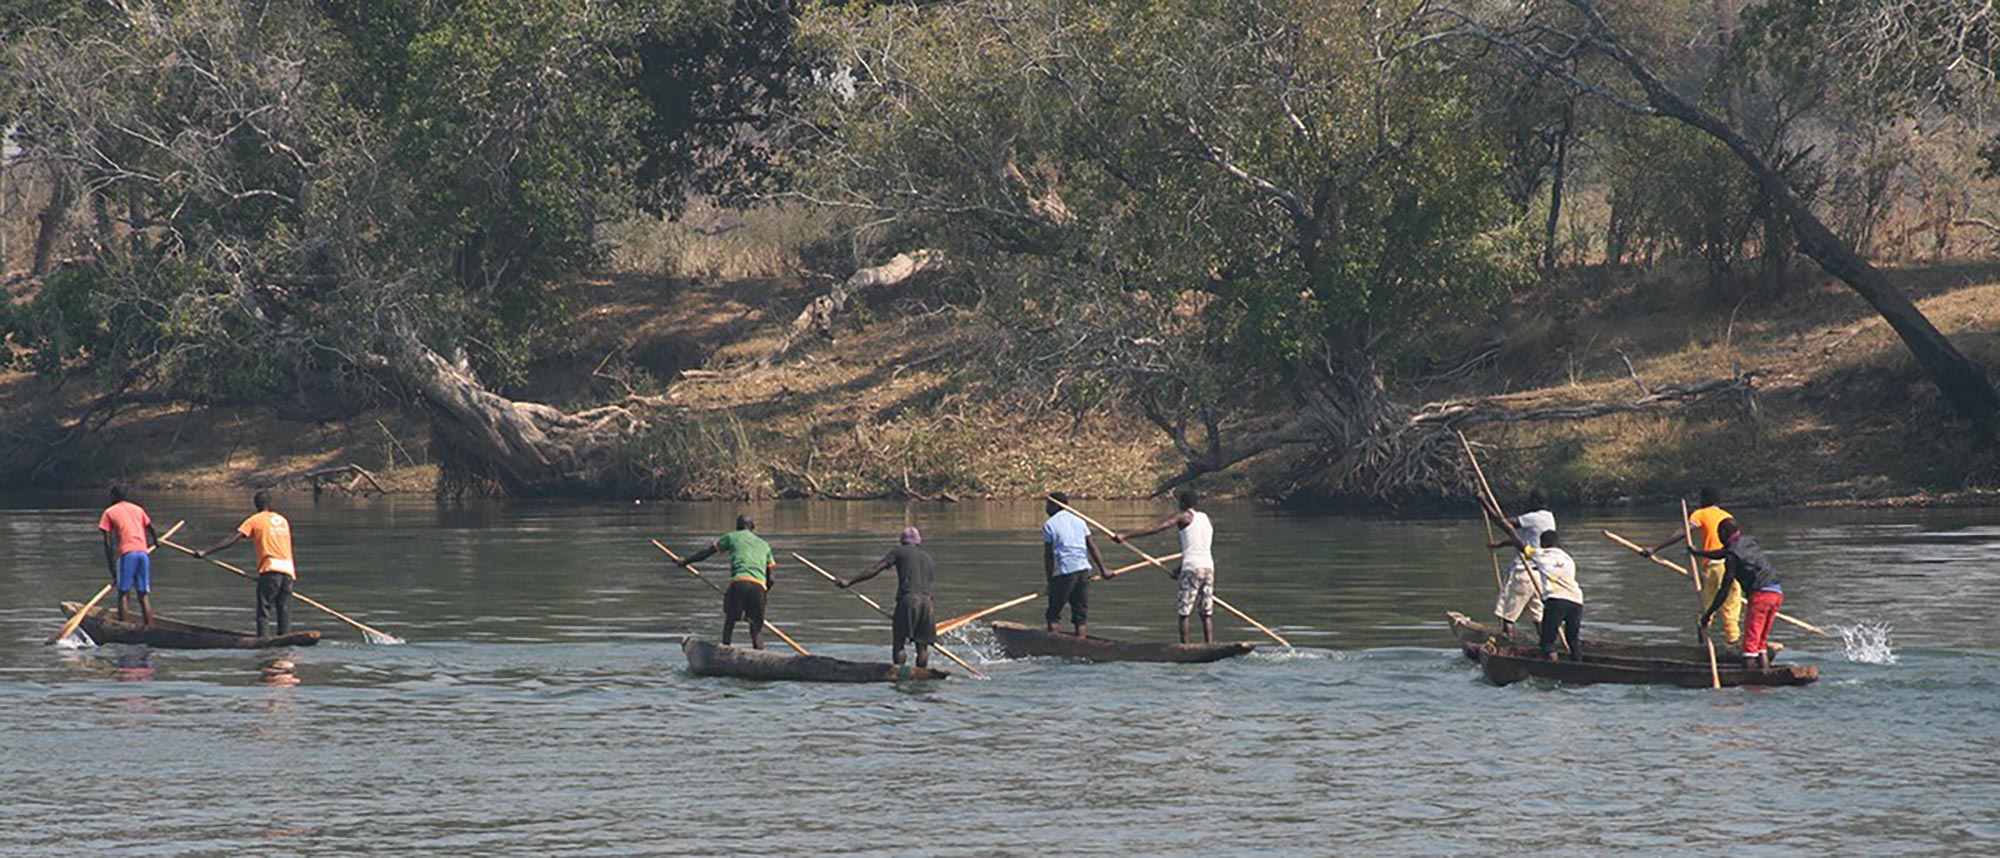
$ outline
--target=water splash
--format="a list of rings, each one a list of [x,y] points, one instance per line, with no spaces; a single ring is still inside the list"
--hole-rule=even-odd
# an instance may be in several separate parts
[[[988,664],[1006,660],[998,644],[997,638],[984,623],[974,622],[948,632],[944,637],[971,650],[971,657],[979,663]]]
[[[96,642],[92,639],[79,627],[68,636],[56,642],[56,646],[61,649],[80,649],[96,647]]]
[[[395,636],[369,629],[364,629],[363,632],[366,639],[370,644],[381,645],[399,645],[407,643],[404,639]]]
[[[1890,644],[1891,627],[1885,623],[1833,626],[1833,629],[1842,637],[1845,659],[1855,662],[1890,665],[1898,663],[1898,659]]]

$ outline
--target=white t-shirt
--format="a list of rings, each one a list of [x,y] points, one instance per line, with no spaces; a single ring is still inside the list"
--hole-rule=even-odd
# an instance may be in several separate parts
[[[1215,563],[1212,552],[1213,528],[1209,517],[1203,512],[1197,510],[1192,512],[1191,519],[1187,526],[1180,528],[1181,564],[1185,568],[1215,569]]]
[[[1563,599],[1579,604],[1583,603],[1584,599],[1576,578],[1576,566],[1572,557],[1560,548],[1553,547],[1532,550],[1529,557],[1541,579],[1544,598]]]
[[[1523,541],[1524,546],[1530,548],[1539,548],[1542,533],[1557,529],[1557,524],[1553,513],[1547,510],[1537,510],[1521,514],[1517,519],[1517,529]]]

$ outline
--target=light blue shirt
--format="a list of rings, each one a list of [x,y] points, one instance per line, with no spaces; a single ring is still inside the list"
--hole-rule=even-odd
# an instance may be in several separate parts
[[[1087,540],[1090,534],[1089,527],[1082,519],[1066,510],[1061,510],[1047,520],[1042,529],[1045,544],[1053,546],[1056,563],[1056,575],[1060,576],[1090,571],[1092,567],[1087,546]]]

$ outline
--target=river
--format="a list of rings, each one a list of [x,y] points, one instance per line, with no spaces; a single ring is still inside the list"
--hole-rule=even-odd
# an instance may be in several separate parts
[[[2000,540],[1996,511],[1742,511],[1784,574],[1787,613],[1825,625],[1869,629],[1870,647],[1779,629],[1789,660],[1822,666],[1816,686],[1715,692],[1646,687],[1489,686],[1455,648],[1442,612],[1489,613],[1494,581],[1477,520],[1360,518],[1216,504],[1219,593],[1298,644],[1212,665],[1082,665],[1041,660],[1001,661],[972,633],[991,679],[896,686],[769,684],[691,677],[676,643],[685,633],[717,634],[720,599],[661,559],[649,537],[688,551],[724,532],[738,507],[724,504],[433,503],[429,498],[280,502],[293,522],[304,593],[409,642],[371,646],[351,629],[295,602],[295,624],[328,633],[321,646],[273,653],[46,647],[58,599],[84,599],[104,581],[93,496],[5,494],[0,508],[0,854],[255,854],[437,851],[456,854],[1198,854],[1455,853],[1544,848],[1616,852],[1919,853],[2000,852]],[[792,551],[849,576],[882,554],[906,521],[921,526],[937,562],[940,617],[971,611],[1040,586],[1039,505],[784,502],[748,505],[783,562],[771,615],[816,652],[886,659],[887,622],[792,561]],[[1559,511],[1586,595],[1585,634],[1685,640],[1696,608],[1685,583],[1598,537],[1601,528],[1648,540],[1666,536],[1674,511],[1665,508]],[[160,613],[208,625],[251,626],[251,586],[206,564],[162,551],[153,579]],[[1093,633],[1165,641],[1174,635],[1172,582],[1138,573],[1093,588]],[[210,545],[250,510],[233,494],[142,497],[163,527],[184,517],[184,544]],[[1113,526],[1137,526],[1165,510],[1126,501],[1083,506]],[[1217,612],[1223,638],[1259,636]],[[881,599],[894,594],[892,573],[862,588]],[[1160,555],[1175,550],[1170,533],[1145,543]],[[1004,616],[1034,623],[1037,605]]]

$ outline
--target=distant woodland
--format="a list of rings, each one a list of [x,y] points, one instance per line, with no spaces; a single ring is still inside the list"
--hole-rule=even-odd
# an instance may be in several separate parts
[[[1594,421],[1707,420],[1740,442],[1781,371],[1741,357],[1634,364],[1638,348],[1602,338],[1618,319],[1592,310],[1615,291],[1730,347],[1808,306],[1840,306],[1884,339],[1879,384],[1808,384],[1820,340],[1798,347],[1794,415],[1872,414],[1939,471],[1913,483],[1947,489],[1998,483],[1991,452],[2000,424],[1993,293],[1951,299],[1914,272],[1987,271],[2000,245],[2000,11],[1964,0],[1375,0],[856,2],[564,0],[0,0],[0,271],[4,369],[45,406],[0,423],[0,476],[23,485],[75,473],[90,439],[137,409],[260,406],[309,423],[391,408],[412,418],[442,488],[522,495],[683,495],[717,447],[668,382],[702,375],[747,384],[885,316],[949,320],[948,390],[936,402],[975,400],[1060,434],[1098,418],[1133,427],[1151,462],[1140,493],[1259,475],[1247,491],[1403,502],[1460,494],[1468,476],[1457,433],[1533,451]],[[702,284],[789,277],[755,354],[666,374],[609,352],[559,392],[537,370],[589,325],[577,283],[623,271]],[[830,495],[804,451],[738,492]],[[898,455],[908,497],[978,490],[979,478],[917,478]],[[691,266],[690,247],[751,249]]]

